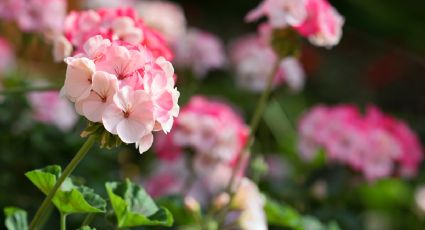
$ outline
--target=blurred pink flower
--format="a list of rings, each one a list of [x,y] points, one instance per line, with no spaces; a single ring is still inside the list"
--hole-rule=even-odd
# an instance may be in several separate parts
[[[236,70],[237,82],[240,87],[256,92],[261,92],[265,89],[267,82],[269,76],[273,70],[274,63],[278,62],[278,57],[268,43],[261,38],[255,35],[247,35],[233,42],[230,48],[230,57],[235,66]],[[297,59],[291,57],[280,60],[278,71],[275,77],[274,76],[273,86],[276,87],[286,82],[293,91],[298,91],[303,88],[305,76],[303,68]]]
[[[75,105],[77,112],[93,122],[101,122],[107,131],[118,136],[125,143],[135,143],[141,154],[147,151],[153,143],[152,131],[160,131],[169,132],[179,111],[178,101],[179,93],[174,86],[174,68],[164,57],[155,58],[148,48],[133,45],[120,41],[111,42],[107,39],[103,39],[100,34],[88,39],[83,46],[82,52],[65,60],[68,65],[63,92]]]
[[[192,148],[198,154],[208,155],[212,159],[218,159],[227,162],[233,162],[238,158],[248,138],[249,128],[244,123],[242,119],[235,113],[231,107],[221,102],[215,101],[199,96],[194,96],[187,105],[183,107],[178,118],[174,130],[168,135],[172,135],[171,144],[179,146],[182,148]],[[162,156],[166,156],[166,154],[161,153]]]
[[[172,43],[179,42],[179,39],[185,35],[186,31],[186,19],[183,10],[180,6],[175,3],[168,1],[159,1],[143,0],[137,2],[134,6],[139,15],[144,21],[147,25],[158,30],[167,40],[167,41]]]
[[[344,18],[325,0],[306,0],[306,4],[307,16],[306,20],[300,25],[295,28],[301,35],[307,37],[311,43],[317,46],[331,47],[339,43],[342,35],[342,27],[344,23]]]
[[[104,38],[114,41],[122,41],[137,46],[137,45],[146,46],[155,57],[163,56],[168,60],[172,59],[173,55],[162,35],[150,28],[146,26],[140,18],[138,18],[136,12],[131,8],[119,8],[115,9],[106,9],[90,10],[78,12],[72,11],[67,17],[65,21],[65,35],[72,45],[78,48],[75,52],[82,52],[84,43],[91,37],[96,35],[100,35]]]
[[[191,184],[186,186],[185,191],[192,197],[196,199],[202,204],[206,204],[214,196],[224,191],[230,180],[234,169],[246,142],[248,137],[249,130],[240,117],[235,113],[231,107],[221,102],[215,101],[199,96],[194,96],[187,105],[183,107],[172,131],[168,134],[160,134],[156,137],[155,146],[154,146],[160,160],[159,165],[179,164],[183,159],[185,163],[184,170],[179,170],[179,175],[175,171],[173,177],[181,178],[182,173],[188,175],[192,174],[193,180]],[[246,162],[244,162],[239,172],[236,172],[237,178],[243,178]],[[147,181],[153,180],[154,176]]]
[[[263,2],[255,9],[248,13],[246,17],[246,21],[251,22],[256,20],[263,16],[268,18],[268,24],[273,28],[277,29],[291,27],[298,31],[299,34],[309,39],[311,43],[317,46],[331,47],[339,43],[342,35],[342,27],[344,23],[344,18],[331,6],[327,0],[263,0]]]
[[[422,159],[422,149],[417,137],[409,127],[403,122],[384,114],[375,107],[370,106],[363,117],[355,107],[348,105],[334,107],[316,106],[303,116],[299,124],[299,132],[300,138],[299,145],[299,149],[304,159],[309,160],[313,159],[320,148],[324,148],[329,160],[338,162],[351,166],[354,170],[361,171],[368,180],[373,180],[395,174],[399,174],[403,176],[414,176]]]
[[[60,33],[63,31],[67,4],[66,0],[3,0],[0,4],[0,17],[10,20],[15,20],[23,31],[28,32],[40,32],[49,35]]]
[[[16,61],[14,51],[10,43],[5,39],[1,37],[0,38],[0,76],[1,76],[6,73],[13,69],[15,67],[15,63]]]
[[[265,200],[263,196],[259,190],[256,184],[247,178],[243,178],[238,188],[235,192],[234,198],[231,207],[241,212],[239,217],[237,221],[239,226],[243,230],[267,230],[268,226],[264,209],[265,204]]]
[[[226,62],[226,58],[225,54],[224,47],[221,40],[213,34],[195,29],[189,29],[187,33],[183,36],[179,42],[176,42],[174,48],[176,57],[174,61],[177,66],[184,68],[188,68],[192,70],[196,75],[196,76],[201,78],[205,76],[210,70],[223,68]]]
[[[267,16],[270,24],[272,27],[277,28],[289,26],[295,26],[299,25],[306,19],[307,15],[305,4],[306,0],[263,0],[263,2],[256,8],[248,13],[246,17],[246,21],[251,22],[258,20],[260,17]]]
[[[33,110],[33,118],[38,121],[41,122],[54,125],[60,129],[66,131],[72,128],[75,124],[78,118],[71,104],[64,98],[60,96],[59,92],[55,91],[49,91],[45,92],[36,92],[28,94],[28,99],[31,106]]]

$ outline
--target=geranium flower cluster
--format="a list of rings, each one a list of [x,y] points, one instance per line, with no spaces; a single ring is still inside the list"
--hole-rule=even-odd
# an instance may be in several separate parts
[[[0,3],[0,18],[15,21],[22,30],[26,32],[40,32],[49,35],[57,34],[63,32],[63,24],[66,14],[67,0],[2,0]]]
[[[62,131],[66,131],[70,129],[74,126],[77,121],[78,117],[73,107],[68,100],[67,100],[59,95],[61,94],[57,91],[48,91],[44,92],[34,92],[29,94],[28,97],[29,102],[33,111],[32,114],[33,119],[40,122],[53,125],[57,127]]]
[[[372,106],[368,107],[364,117],[354,106],[348,105],[344,105],[332,107],[328,107],[320,105],[315,107],[306,113],[302,118],[299,124],[299,149],[303,157],[308,160],[313,159],[318,152],[320,148],[324,149],[329,160],[348,165],[355,170],[362,172],[368,180],[372,180],[396,174],[404,176],[411,176],[415,175],[422,159],[422,149],[419,141],[416,135],[405,123],[383,113],[377,108]]]
[[[174,70],[172,64],[163,57],[157,57],[147,48],[143,46],[137,46],[121,41],[112,41],[104,39],[100,34],[89,39],[82,47],[82,52],[72,57],[66,59],[67,69],[65,82],[62,90],[65,96],[75,104],[77,112],[93,122],[101,122],[107,131],[118,136],[125,143],[135,143],[141,153],[149,149],[153,141],[152,131],[160,131],[169,132],[173,124],[174,117],[178,116],[179,108],[177,101],[180,93],[174,87]]]
[[[77,12],[73,11],[66,17],[65,24],[65,29],[64,33],[67,40],[76,48],[76,52],[83,52],[83,46],[87,39],[96,35],[100,35],[104,38],[113,41],[123,41],[135,45],[141,45],[147,47],[153,55],[155,57],[163,57],[167,60],[171,60],[173,55],[161,34],[146,26],[142,20],[137,15],[136,11],[131,8],[117,8],[115,9],[104,9],[81,11]]]
[[[223,208],[224,205],[230,205],[233,211],[226,219],[226,223],[232,225],[236,224],[243,229],[267,229],[264,211],[264,200],[255,184],[243,176],[243,170],[235,173],[241,186],[235,190],[235,200],[229,204],[230,196],[224,191],[230,180],[236,163],[247,141],[249,130],[242,120],[229,105],[219,101],[211,100],[201,96],[194,96],[182,110],[172,131],[167,135],[161,135],[156,138],[155,148],[160,160],[152,175],[146,182],[146,187],[150,194],[157,196],[161,196],[179,193],[183,193],[203,206],[213,206],[218,209]]]
[[[194,96],[190,101],[182,110],[179,116],[176,120],[176,124],[172,131],[167,135],[158,136],[155,144],[155,148],[160,160],[177,165],[175,162],[185,161],[184,159],[188,158],[198,179],[197,183],[202,184],[205,189],[210,193],[214,193],[220,191],[225,188],[230,179],[234,167],[247,140],[249,131],[248,127],[244,124],[242,119],[235,113],[231,107],[224,103],[212,100],[199,96]],[[184,174],[183,172],[190,169],[182,163],[182,167],[176,169],[175,172],[168,171],[175,176]],[[161,189],[162,193],[168,190],[163,187]],[[194,155],[188,155],[190,151]],[[154,180],[156,184],[160,180]]]
[[[218,37],[211,33],[194,28],[190,28],[185,35],[181,37],[181,40],[174,44],[174,49],[176,56],[175,62],[178,67],[185,68],[189,68],[195,73],[197,77],[204,77],[210,70],[220,69],[224,67],[226,63],[226,57],[223,43]]]
[[[308,38],[312,44],[319,46],[330,47],[339,43],[342,35],[342,27],[344,23],[344,18],[331,6],[327,0],[263,0],[263,2],[256,8],[248,13],[245,19],[249,22],[254,21],[265,15],[268,19],[268,24],[275,29],[290,27],[296,30],[300,35]]]
[[[273,63],[278,62],[278,56],[267,42],[259,36],[252,34],[254,35],[247,35],[234,41],[230,48],[230,57],[235,66],[238,86],[256,92],[261,92],[266,88],[268,76],[273,72]],[[293,57],[288,57],[280,61],[278,69],[273,81],[273,87],[276,87],[285,83],[295,92],[299,91],[303,88],[305,77],[304,71],[299,61]]]

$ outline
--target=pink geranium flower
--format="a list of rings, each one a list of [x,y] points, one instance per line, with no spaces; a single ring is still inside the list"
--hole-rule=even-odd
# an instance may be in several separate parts
[[[157,32],[146,26],[133,9],[129,8],[118,8],[114,9],[102,9],[77,12],[73,11],[67,17],[65,21],[65,36],[73,46],[77,47],[77,52],[83,52],[83,46],[88,39],[96,35],[99,35],[111,41],[122,41],[137,46],[139,45],[147,47],[154,56],[158,57],[162,56],[169,60],[173,59],[173,55],[163,37]]]
[[[365,115],[360,114],[357,108],[349,105],[331,107],[317,106],[303,116],[299,124],[299,133],[300,137],[299,146],[299,150],[305,160],[312,160],[320,148],[324,149],[329,160],[348,165],[355,170],[362,172],[368,180],[374,180],[396,174],[404,176],[411,176],[415,174],[422,159],[422,150],[417,137],[409,127],[403,122],[384,114],[375,107],[369,107]]]
[[[32,117],[37,121],[44,123],[51,124],[55,126],[64,131],[67,131],[72,128],[75,124],[77,122],[78,118],[71,104],[64,98],[60,96],[59,92],[55,91],[48,91],[46,92],[36,92],[28,94],[28,99],[32,109]]]
[[[117,134],[124,143],[133,143],[137,142],[146,135],[152,132],[154,124],[154,121],[152,112],[153,108],[148,96],[144,91],[140,90],[135,91],[126,85],[116,93],[113,98],[114,103],[109,105],[106,109],[102,117],[102,121],[106,129],[113,134]]]
[[[76,103],[77,112],[84,116],[89,120],[93,122],[102,122],[102,115],[106,108],[112,103],[113,97],[118,90],[118,81],[115,75],[105,72],[101,71],[97,71],[93,74],[92,81],[92,88],[89,96],[88,97],[78,101]]]
[[[169,132],[179,111],[178,101],[179,93],[175,87],[173,65],[163,57],[155,58],[147,47],[137,46],[121,41],[112,42],[107,39],[103,39],[99,34],[87,40],[83,47],[82,52],[65,60],[68,65],[63,92],[75,105],[77,112],[93,122],[101,122],[106,130],[116,135],[125,143],[135,143],[141,154],[147,151],[153,143],[152,131],[160,131]]]
[[[201,78],[205,76],[210,70],[219,69],[223,68],[225,66],[226,58],[223,45],[221,40],[213,34],[203,31],[196,29],[189,29],[187,33],[174,45],[174,49],[176,54],[175,62],[178,67],[191,69],[196,75],[196,76]]]
[[[267,24],[276,29],[291,27],[299,32],[299,34],[309,39],[311,43],[317,46],[331,47],[339,43],[342,35],[342,27],[344,23],[344,18],[331,6],[327,0],[263,0],[263,2],[255,9],[247,14],[246,21],[251,22],[256,20],[265,15],[268,19]]]
[[[64,32],[63,31],[66,12],[67,2],[63,0],[3,0],[0,3],[0,18],[16,21],[21,29],[26,32],[40,32],[46,35],[52,35]]]
[[[261,92],[265,89],[269,75],[272,74],[274,63],[279,62],[279,67],[273,81],[273,87],[277,87],[285,83],[294,91],[298,91],[303,88],[305,76],[303,68],[297,59],[290,57],[279,61],[277,56],[269,44],[257,35],[247,35],[234,41],[230,47],[230,56],[231,60],[235,65],[236,76],[238,85],[243,88],[256,92]]]

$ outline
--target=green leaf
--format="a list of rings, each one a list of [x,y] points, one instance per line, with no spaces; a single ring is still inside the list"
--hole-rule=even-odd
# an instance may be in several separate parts
[[[28,230],[27,215],[26,211],[15,207],[7,207],[4,209],[5,217],[6,217],[5,222],[5,226],[6,226],[8,230]]]
[[[167,209],[158,207],[150,196],[146,193],[144,189],[128,180],[124,182],[109,182],[105,185],[114,211],[117,219],[117,223],[118,227],[130,227],[150,225],[169,226],[173,225],[173,218],[171,214]]]
[[[267,197],[266,205],[265,206],[265,210],[268,222],[269,223],[273,225],[285,227],[296,228],[299,226],[302,220],[300,214],[289,206],[279,204],[271,198]]]
[[[106,202],[104,199],[94,192],[94,190],[85,186],[77,186],[73,184],[71,179],[67,178],[56,193],[52,201],[57,208],[64,214],[79,213],[92,213],[105,212],[106,206]],[[54,186],[61,173],[61,169],[60,166],[55,165],[53,166],[48,166],[44,168],[31,171],[25,174],[37,188],[39,188],[46,196]]]
[[[323,224],[321,221],[314,217],[310,216],[304,216],[300,214],[293,208],[287,205],[278,204],[277,202],[269,197],[267,197],[265,208],[268,223],[272,225],[298,230],[341,230],[335,222],[332,222],[328,225]]]
[[[93,228],[89,226],[83,226],[77,229],[78,230],[96,230],[96,228]]]

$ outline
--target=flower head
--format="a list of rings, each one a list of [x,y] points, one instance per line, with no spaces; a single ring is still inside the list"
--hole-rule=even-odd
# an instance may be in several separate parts
[[[344,23],[344,18],[331,6],[327,0],[265,0],[256,8],[247,14],[246,21],[251,22],[258,19],[263,16],[268,17],[268,25],[275,29],[279,29],[291,27],[297,31],[300,35],[309,39],[311,43],[317,46],[331,47],[339,43],[342,35],[342,27]]]
[[[135,143],[141,153],[147,151],[153,143],[152,131],[160,131],[169,132],[173,124],[174,117],[178,115],[179,109],[177,104],[179,93],[174,86],[174,71],[172,65],[163,57],[155,58],[148,48],[133,45],[120,41],[111,41],[98,35],[89,39],[83,46],[82,52],[72,57],[65,59],[68,65],[63,92],[71,101],[75,102],[75,106],[78,113],[84,116],[90,121],[102,123],[106,130],[112,134],[116,135],[125,143]]]
[[[213,34],[195,29],[189,29],[185,36],[181,38],[177,44],[176,42],[174,49],[176,54],[176,58],[175,62],[177,66],[191,69],[199,77],[204,77],[210,70],[223,68],[225,64],[226,58],[223,45],[221,40]]]
[[[299,147],[301,153],[305,159],[310,160],[314,158],[319,148],[324,148],[329,160],[338,162],[348,165],[356,171],[361,171],[368,180],[373,180],[395,174],[399,174],[403,176],[411,176],[415,174],[422,159],[422,150],[417,137],[409,127],[403,122],[384,114],[375,107],[369,107],[365,115],[363,115],[353,106],[345,105],[336,107],[317,106],[303,116],[299,125],[300,138]]]
[[[273,63],[278,62],[278,57],[270,46],[262,39],[256,35],[247,35],[233,42],[230,48],[230,55],[231,61],[235,64],[236,68],[237,83],[241,87],[256,92],[260,92],[264,90],[266,86],[268,77],[273,70]],[[273,86],[276,87],[282,84],[287,83],[290,88],[295,91],[301,90],[304,84],[305,75],[301,65],[297,59],[290,57],[280,61],[278,69],[273,81]]]
[[[66,17],[65,24],[65,36],[73,46],[77,47],[77,52],[83,52],[83,46],[88,39],[96,35],[99,35],[103,38],[112,41],[122,41],[137,46],[139,45],[147,47],[155,57],[164,57],[168,60],[172,59],[173,55],[168,47],[168,45],[164,39],[159,33],[148,27],[147,27],[132,8],[127,8],[105,9],[102,8],[97,10],[90,10],[78,12],[73,11]]]

